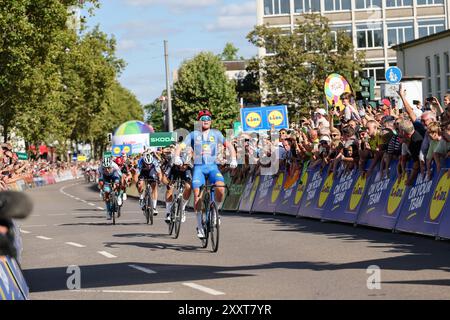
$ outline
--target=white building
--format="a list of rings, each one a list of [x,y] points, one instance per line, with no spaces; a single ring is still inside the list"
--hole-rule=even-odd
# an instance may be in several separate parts
[[[442,101],[445,94],[450,92],[450,30],[446,30],[432,35],[398,45],[392,48],[397,51],[397,61],[398,66],[406,76],[423,76],[423,92],[424,98],[434,96]]]

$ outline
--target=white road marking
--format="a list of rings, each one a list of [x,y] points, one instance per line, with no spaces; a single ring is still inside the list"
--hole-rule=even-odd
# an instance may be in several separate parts
[[[50,238],[43,236],[35,236],[38,238],[44,240],[52,240],[52,238]]]
[[[98,251],[98,253],[108,258],[117,258],[117,257],[105,251]]]
[[[121,293],[140,294],[168,294],[173,292],[171,291],[143,291],[125,290],[68,290],[72,292],[89,293]]]
[[[47,216],[64,216],[68,214],[66,214],[50,214]]]
[[[221,295],[225,295],[225,293],[203,286],[193,283],[183,283],[183,285],[187,286],[200,291],[207,293],[211,295],[216,295],[214,296]]]
[[[24,227],[28,228],[37,227],[47,227],[47,225],[24,225]]]
[[[80,248],[85,248],[86,246],[76,243],[72,242],[64,242],[68,245],[69,245]]]
[[[97,207],[97,209],[103,210],[105,209],[101,207]]]
[[[88,205],[92,206],[96,206],[95,205],[94,203],[88,203]]]
[[[29,231],[25,231],[27,230],[20,229],[21,233],[28,234],[32,233]]]
[[[84,203],[88,203],[87,202],[86,200],[81,200],[83,199],[79,200]]]
[[[81,199],[77,197],[73,198],[78,201],[82,200]]]
[[[157,273],[156,271],[146,268],[135,265],[129,265],[129,267],[130,267],[143,272],[149,274],[153,274]]]

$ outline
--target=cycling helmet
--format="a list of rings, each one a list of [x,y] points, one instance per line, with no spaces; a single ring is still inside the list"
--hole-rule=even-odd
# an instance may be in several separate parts
[[[105,157],[104,159],[103,157],[102,166],[105,168],[110,168],[112,164],[112,161],[110,157]]]
[[[144,163],[148,165],[152,164],[153,160],[153,156],[149,153],[144,153],[143,155],[143,159]]]
[[[114,161],[118,166],[122,166],[124,163],[124,159],[121,157],[117,157]]]
[[[212,113],[208,110],[206,109],[202,109],[204,110],[199,111],[197,118],[197,120],[201,120],[199,119],[203,116],[207,116],[212,117]]]

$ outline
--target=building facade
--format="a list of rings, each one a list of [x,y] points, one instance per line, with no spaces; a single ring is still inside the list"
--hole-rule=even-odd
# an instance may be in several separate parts
[[[271,26],[293,31],[297,23],[301,23],[301,16],[305,13],[319,13],[329,19],[331,28],[335,31],[340,30],[346,31],[352,37],[354,46],[358,50],[365,51],[367,64],[364,69],[364,76],[373,76],[376,81],[376,87],[379,94],[379,83],[385,80],[385,71],[388,67],[397,65],[397,56],[392,47],[399,44],[431,35],[446,30],[450,28],[450,0],[257,0],[257,17],[258,25],[267,24]],[[267,54],[264,49],[259,49],[259,57]]]
[[[394,47],[397,52],[397,61],[398,65],[407,76],[421,76],[425,78],[422,83],[423,91],[423,98],[434,96],[442,102],[445,94],[450,93],[450,29],[442,32],[404,43]]]

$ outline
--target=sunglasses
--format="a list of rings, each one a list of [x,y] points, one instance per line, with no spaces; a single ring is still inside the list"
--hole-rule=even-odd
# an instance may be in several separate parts
[[[211,121],[211,117],[209,116],[202,116],[200,119],[200,121]]]
[[[281,135],[286,135],[288,133],[286,132],[280,132]]]

